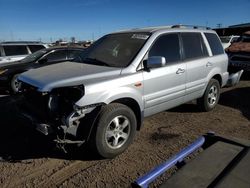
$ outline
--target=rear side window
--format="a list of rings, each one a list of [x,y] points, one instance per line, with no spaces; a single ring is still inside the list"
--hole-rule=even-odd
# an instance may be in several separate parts
[[[46,57],[49,63],[50,62],[57,61],[66,60],[66,50],[59,50],[55,51],[47,55],[47,57]]]
[[[73,59],[78,58],[81,54],[82,53],[84,52],[81,50],[69,50],[68,53],[68,59]]]
[[[183,44],[184,54],[184,58],[187,59],[192,59],[201,57],[208,56],[208,53],[201,35],[200,33],[182,33],[181,35]]]
[[[30,49],[31,53],[33,53],[37,51],[45,48],[43,45],[28,45],[29,49]]]
[[[14,45],[12,46],[3,46],[4,51],[6,56],[11,56],[20,55],[24,55],[28,54],[28,53],[27,49],[25,45],[18,45],[14,46]]]
[[[153,45],[149,52],[148,56],[150,57],[155,56],[161,56],[166,58],[166,62],[169,63],[176,62],[181,60],[180,51],[179,39],[178,34],[169,34],[161,36],[160,36]]]
[[[215,55],[224,54],[224,50],[220,41],[216,34],[212,33],[204,33],[207,39],[209,44],[212,51],[212,54]]]

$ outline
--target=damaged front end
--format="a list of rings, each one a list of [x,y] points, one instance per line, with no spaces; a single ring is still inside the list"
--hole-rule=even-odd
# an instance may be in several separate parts
[[[78,133],[77,133],[80,123],[80,119],[84,118],[88,113],[92,112],[95,108],[101,104],[92,105],[81,107],[74,104],[84,96],[84,86],[82,85],[69,87],[57,88],[54,89],[50,92],[40,92],[34,87],[26,83],[22,83],[22,91],[24,99],[20,106],[20,112],[22,116],[26,119],[28,119],[35,128],[37,130],[45,135],[53,135],[54,141],[58,143],[63,144],[73,143],[80,144],[84,143],[84,138],[79,138]]]

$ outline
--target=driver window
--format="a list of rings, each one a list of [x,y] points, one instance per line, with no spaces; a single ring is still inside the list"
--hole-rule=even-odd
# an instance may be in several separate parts
[[[177,33],[172,33],[174,34],[169,34],[161,36],[158,38],[151,48],[148,54],[148,57],[156,56],[160,56],[165,57],[167,65],[169,63],[177,62],[181,60],[180,49],[179,38]]]

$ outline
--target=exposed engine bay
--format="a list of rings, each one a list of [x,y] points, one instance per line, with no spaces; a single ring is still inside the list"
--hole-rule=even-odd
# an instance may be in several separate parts
[[[40,92],[34,87],[28,84],[22,83],[22,95],[24,99],[20,105],[22,115],[27,119],[30,120],[37,130],[45,135],[49,135],[53,134],[55,138],[55,142],[59,144],[74,144],[72,143],[80,144],[84,143],[85,140],[79,138],[79,136],[77,133],[80,123],[80,119],[84,118],[87,114],[94,110],[96,107],[102,104],[91,105],[83,107],[78,107],[75,103],[84,96],[84,86],[82,85],[78,86],[58,88],[54,89],[50,92]]]

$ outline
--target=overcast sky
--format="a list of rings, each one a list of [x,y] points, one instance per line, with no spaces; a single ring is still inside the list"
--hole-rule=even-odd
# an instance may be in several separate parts
[[[109,32],[125,29],[152,26],[180,24],[206,25],[212,27],[216,27],[218,23],[224,27],[230,25],[250,22],[250,0],[211,0],[207,1],[197,0],[176,0],[172,1],[162,0],[125,0],[121,1],[115,0],[0,0],[0,41],[17,40],[41,40],[47,42],[56,40],[60,38],[68,40],[73,36],[78,40],[96,39]]]

